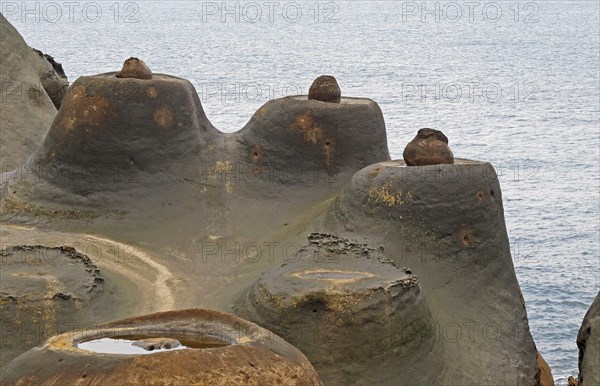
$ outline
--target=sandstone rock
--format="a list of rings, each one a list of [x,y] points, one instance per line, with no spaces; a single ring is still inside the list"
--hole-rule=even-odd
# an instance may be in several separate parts
[[[74,325],[86,319],[80,313],[81,307],[87,307],[99,296],[103,294],[104,279],[97,268],[87,256],[80,253],[71,247],[47,247],[39,245],[16,245],[0,251],[2,262],[2,280],[0,280],[0,315],[3,325],[2,336],[3,342],[0,366],[4,366],[10,360],[24,351],[39,344],[46,331],[56,331],[66,324]]]
[[[443,349],[435,337],[435,328],[428,305],[420,290],[417,277],[407,269],[398,267],[378,251],[361,244],[326,234],[312,234],[309,238],[310,243],[281,266],[267,271],[237,303],[236,313],[272,330],[300,349],[315,367],[324,383],[330,385],[398,385],[433,384],[441,369],[439,358]]]
[[[292,175],[296,170],[301,173],[314,175],[320,172],[323,177],[336,176],[344,172],[349,176],[369,164],[389,159],[385,126],[381,110],[375,102],[369,99],[357,98],[342,98],[340,103],[321,103],[298,96],[291,96],[270,101],[261,107],[243,129],[234,135],[237,141],[242,144],[254,166],[268,170],[269,167],[281,170],[288,169]],[[294,179],[287,178],[286,184],[294,183]]]
[[[537,351],[530,332],[525,307],[520,298],[518,281],[515,273],[504,219],[501,190],[494,168],[489,163],[457,159],[454,164],[427,165],[418,168],[408,167],[404,161],[386,161],[369,166],[357,173],[332,204],[325,217],[323,230],[331,233],[365,238],[372,245],[383,245],[384,254],[399,265],[408,266],[419,278],[419,284],[430,307],[433,319],[440,328],[441,341],[446,343],[443,357],[429,362],[432,366],[441,360],[443,368],[435,384],[496,385],[531,385],[536,383],[538,374]]]
[[[105,385],[165,384],[174,385],[282,385],[313,386],[322,385],[315,370],[302,353],[279,337],[254,324],[226,313],[196,309],[160,313],[121,320],[78,331],[52,337],[40,347],[30,350],[12,361],[3,369],[0,380],[3,385],[42,384],[50,379],[53,384],[74,384],[82,382]],[[101,338],[148,338],[148,336],[160,336],[180,340],[188,348],[140,355],[102,354],[82,349],[78,345],[83,342]],[[218,347],[204,342],[221,342]]]
[[[568,382],[567,386],[578,386],[580,385],[577,379],[576,380],[573,376],[569,376],[568,378]]]
[[[315,79],[309,89],[308,99],[334,103],[340,103],[341,99],[341,91],[336,79],[332,76],[324,75]]]
[[[34,50],[42,60],[45,65],[46,69],[41,75],[41,81],[43,87],[52,101],[56,109],[59,109],[69,85],[68,80],[61,64],[56,62],[53,57],[35,49]]]
[[[116,74],[116,77],[121,78],[151,79],[152,79],[152,72],[145,62],[137,58],[131,57],[125,61],[122,68],[120,72]]]
[[[0,173],[15,170],[40,146],[56,114],[56,106],[60,106],[60,100],[68,83],[64,74],[54,68],[48,57],[43,55],[29,47],[15,28],[0,13],[0,50],[3,56],[0,62],[0,82],[1,88],[0,119],[0,135],[2,139],[0,153]]]
[[[554,379],[551,370],[549,366],[540,353],[538,351],[537,356],[537,363],[540,370],[539,375],[539,386],[554,386]]]
[[[585,316],[577,337],[577,344],[579,348],[579,374],[578,381],[581,386],[588,386],[600,384],[600,292],[596,297]]]
[[[347,341],[322,341],[322,347],[310,346],[326,364],[325,375],[390,380],[392,384],[426,379],[424,384],[534,385],[539,368],[508,245],[499,184],[490,164],[472,161],[408,168],[403,161],[389,161],[384,121],[379,106],[370,99],[341,98],[340,103],[325,103],[300,95],[273,100],[261,107],[242,130],[227,135],[216,130],[205,116],[195,89],[186,80],[156,73],[151,79],[121,78],[112,73],[79,78],[70,88],[46,140],[20,173],[13,173],[0,189],[0,220],[28,224],[34,229],[13,230],[23,238],[30,237],[40,222],[46,228],[77,233],[84,242],[94,237],[121,241],[105,244],[99,250],[120,249],[119,259],[105,258],[103,262],[116,273],[125,266],[128,277],[151,295],[135,292],[148,313],[163,308],[211,308],[228,311],[263,274],[273,276],[272,286],[291,292],[283,283],[289,278],[313,287],[297,287],[299,293],[310,293],[318,307],[308,308],[312,300],[291,296],[308,315],[325,315],[319,322],[355,337],[349,326],[369,330],[369,334],[355,340],[364,342],[364,351]],[[389,282],[389,295],[383,288],[372,291],[372,307],[410,305],[409,310],[397,307],[402,320],[410,310],[418,320],[428,320],[425,305],[429,308],[431,324],[422,336],[434,339],[415,346],[397,345],[395,320],[384,321],[366,307],[368,288],[356,288],[356,303],[348,304],[347,309],[367,311],[337,314],[325,304],[341,305],[353,283],[375,284],[383,277],[403,282],[412,275],[399,268],[407,265],[419,278],[419,286],[406,288]],[[370,250],[347,267],[328,268],[324,262],[317,273],[302,265],[297,277],[283,271],[294,266],[287,247],[304,244],[304,235],[316,231],[359,240]],[[340,344],[373,366],[367,368],[353,357],[344,362],[330,360],[347,355],[335,345]],[[121,265],[122,243],[134,247],[134,263]],[[406,352],[415,347],[417,362],[402,377],[397,372],[413,359]],[[290,308],[285,316],[303,326],[308,317]],[[77,292],[60,289],[53,301],[68,302]],[[352,271],[376,273],[371,281],[343,271],[354,265]],[[129,294],[129,280],[115,283],[115,293]],[[160,333],[137,338],[172,338],[187,346],[184,338]],[[392,343],[375,348],[367,340],[370,335],[379,343],[387,336]],[[99,320],[113,314],[112,307],[97,312]],[[254,296],[276,293],[255,287]],[[280,278],[272,275],[286,261]],[[376,330],[367,316],[384,328]],[[255,306],[268,309],[266,300]],[[289,326],[284,322],[277,327],[284,330]],[[340,255],[352,256],[351,249]]]
[[[157,73],[150,81],[131,78],[117,78],[114,72],[102,75],[78,78],[70,87],[42,145],[32,157],[28,165],[6,183],[12,187],[6,191],[12,206],[22,207],[26,201],[47,202],[42,212],[48,212],[92,215],[116,211],[127,212],[158,198],[157,194],[148,195],[148,186],[154,186],[168,197],[178,193],[186,194],[186,190],[176,186],[187,180],[197,181],[201,163],[197,155],[217,133],[205,116],[196,92],[187,80]],[[188,190],[189,199],[195,200],[194,193]]]
[[[415,137],[406,147],[403,154],[403,158],[408,166],[417,166],[441,164],[450,164],[454,163],[454,156],[448,145],[448,138],[440,131],[427,128],[419,130]]]

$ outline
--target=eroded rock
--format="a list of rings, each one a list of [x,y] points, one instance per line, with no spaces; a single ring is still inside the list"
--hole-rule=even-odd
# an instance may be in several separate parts
[[[86,318],[80,314],[81,307],[88,307],[94,299],[103,293],[104,280],[99,270],[87,256],[80,253],[71,247],[49,247],[38,245],[18,245],[1,250],[2,266],[0,285],[0,314],[3,324],[2,341],[3,339],[1,362],[2,366],[17,355],[38,344],[48,331],[58,331],[68,323],[72,326]]]
[[[554,386],[554,379],[550,368],[548,364],[544,359],[538,351],[537,358],[537,362],[539,370],[539,386]]]
[[[270,385],[317,386],[322,384],[313,367],[299,350],[272,333],[254,324],[226,313],[197,309],[158,313],[111,322],[81,331],[77,331],[52,337],[40,347],[30,350],[12,361],[3,369],[0,380],[3,385],[38,384],[49,379],[58,384],[75,384],[88,379],[97,384],[110,384],[129,385],[133,384],[206,385]],[[190,349],[161,351],[154,354],[129,355],[97,353],[79,348],[79,343],[104,337],[127,338],[143,337],[148,342],[148,335],[180,340]],[[204,340],[211,342],[219,341],[221,345],[202,345]]]
[[[116,74],[116,77],[121,78],[150,79],[152,79],[152,72],[145,62],[135,57],[131,57],[125,61],[122,68],[119,73]]]
[[[577,337],[577,344],[579,348],[579,373],[578,382],[582,386],[600,385],[600,292],[596,297],[585,316]]]
[[[53,57],[38,50],[34,49],[34,50],[42,60],[45,65],[46,69],[41,75],[41,80],[43,87],[51,99],[57,111],[60,107],[69,85],[69,83],[61,64],[55,61]]]
[[[435,384],[474,384],[533,385],[539,378],[539,367],[537,363],[537,350],[530,332],[526,312],[515,273],[504,219],[501,190],[494,168],[489,163],[458,159],[454,164],[428,165],[414,168],[399,160],[378,163],[367,167],[357,173],[332,204],[325,217],[325,231],[337,234],[362,236],[374,245],[383,245],[384,254],[399,265],[408,266],[419,278],[419,284],[428,303],[434,320],[441,329],[455,329],[456,335],[447,335],[441,339],[445,344],[444,355],[428,362],[441,361],[443,368]],[[489,338],[490,326],[502,332]],[[480,290],[484,282],[489,291]],[[482,357],[488,358],[484,364]]]
[[[441,369],[441,362],[433,360],[442,352],[442,347],[429,332],[435,329],[428,305],[421,293],[417,278],[410,270],[396,266],[392,261],[368,246],[327,234],[310,234],[310,243],[280,267],[268,270],[237,303],[235,312],[272,330],[303,351],[316,369],[326,385],[376,384],[381,385],[393,384],[398,385],[433,384]]]
[[[403,154],[403,158],[408,166],[419,166],[441,164],[450,164],[454,163],[454,156],[448,145],[448,138],[440,131],[428,128],[424,128],[419,130],[415,137],[406,147]]]
[[[0,155],[0,173],[16,170],[41,144],[56,114],[67,86],[68,82],[58,64],[53,66],[54,61],[51,57],[44,55],[28,46],[16,29],[0,13],[0,49],[2,56],[0,63],[0,83],[2,87],[2,100],[0,104],[0,135],[2,139]]]
[[[340,103],[341,99],[341,91],[336,79],[332,76],[326,75],[322,75],[315,79],[309,89],[308,98],[310,100],[316,100],[326,102],[336,103]]]

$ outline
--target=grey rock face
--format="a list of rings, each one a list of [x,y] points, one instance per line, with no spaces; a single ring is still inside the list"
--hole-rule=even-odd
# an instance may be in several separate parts
[[[59,109],[68,88],[69,83],[61,64],[55,61],[53,57],[38,50],[34,49],[35,51],[41,59],[45,66],[45,70],[41,75],[41,80],[43,88],[51,99],[56,109]]]
[[[578,379],[581,386],[588,386],[600,384],[600,293],[596,297],[585,316],[577,337],[577,344],[579,348],[579,375]]]
[[[409,167],[402,161],[389,161],[372,165],[358,172],[328,210],[325,230],[339,234],[360,235],[376,245],[383,245],[385,254],[399,265],[408,266],[418,276],[421,288],[440,330],[440,338],[444,343],[443,369],[434,384],[445,385],[471,384],[484,385],[533,385],[539,380],[536,348],[529,330],[525,307],[521,300],[519,287],[513,266],[503,212],[501,191],[495,171],[489,163],[458,159],[455,164]]]
[[[2,89],[0,108],[0,136],[2,140],[0,152],[1,173],[17,169],[40,145],[49,129],[68,84],[67,80],[57,63],[52,59],[29,47],[15,28],[0,13],[0,50],[3,56],[0,62],[0,82]]]

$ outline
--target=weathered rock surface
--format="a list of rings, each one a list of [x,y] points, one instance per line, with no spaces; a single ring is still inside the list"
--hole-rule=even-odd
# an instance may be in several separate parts
[[[131,57],[125,61],[123,66],[120,72],[115,75],[119,78],[125,78],[148,79],[152,79],[152,72],[145,62],[137,58]]]
[[[0,83],[1,87],[0,104],[0,138],[2,138],[0,146],[0,172],[5,172],[17,169],[41,144],[57,111],[55,106],[59,106],[68,84],[60,65],[54,61],[51,57],[29,47],[15,28],[0,13],[0,50],[2,57],[0,64]]]
[[[0,251],[2,266],[0,273],[0,318],[2,322],[2,351],[0,366],[4,365],[18,354],[40,343],[47,331],[58,331],[66,324],[74,325],[87,319],[81,312],[82,307],[89,307],[92,301],[103,292],[104,279],[97,268],[88,257],[69,247],[47,247],[39,245],[15,245]]]
[[[309,89],[308,98],[310,100],[316,100],[326,102],[336,103],[340,103],[341,97],[341,91],[336,79],[332,76],[326,75],[317,77],[312,84]]]
[[[33,49],[41,59],[43,64],[45,67],[45,71],[41,74],[40,78],[43,88],[51,99],[56,109],[59,109],[69,85],[67,77],[61,64],[55,61],[53,57],[38,50]]]
[[[3,369],[0,379],[3,385],[39,384],[58,384],[67,385],[81,383],[103,385],[137,385],[141,384],[160,385],[302,385],[311,386],[322,385],[314,369],[302,353],[279,337],[255,324],[226,313],[196,309],[160,313],[115,321],[88,329],[52,337],[40,347],[31,350],[18,357]],[[161,352],[143,355],[101,354],[79,348],[81,342],[102,338],[143,339],[157,335],[176,338],[184,343],[187,349]]]
[[[579,374],[578,381],[581,386],[588,386],[600,384],[600,292],[596,297],[585,316],[577,337],[577,344],[579,348]]]
[[[537,362],[539,370],[539,386],[554,386],[554,379],[550,368],[548,364],[544,359],[538,351],[537,356]]]
[[[408,166],[418,166],[442,164],[450,164],[454,163],[454,156],[448,145],[448,138],[440,131],[427,128],[419,130],[415,137],[406,147],[403,154],[403,158]]]
[[[386,255],[399,265],[409,267],[416,274],[435,321],[439,324],[441,339],[446,343],[442,371],[434,384],[445,385],[475,384],[480,385],[536,385],[539,370],[536,359],[537,351],[529,330],[526,311],[520,297],[520,290],[513,266],[504,219],[501,192],[495,171],[489,163],[457,159],[455,164],[409,167],[402,161],[388,161],[372,165],[356,173],[349,185],[340,193],[326,215],[324,230],[345,236],[362,237],[374,245],[382,245]]]
[[[540,371],[508,245],[498,181],[490,164],[457,159],[455,164],[407,167],[403,161],[389,161],[384,121],[378,105],[370,99],[341,98],[340,103],[324,103],[301,95],[273,100],[261,107],[242,130],[229,134],[220,133],[207,119],[193,86],[184,79],[153,73],[152,79],[120,78],[114,72],[78,79],[70,88],[44,142],[20,171],[7,177],[0,190],[0,221],[12,239],[51,238],[67,245],[68,239],[97,243],[95,250],[111,257],[98,260],[103,272],[124,272],[125,279],[113,280],[117,289],[134,282],[136,291],[122,290],[121,296],[132,293],[141,300],[131,305],[130,315],[167,309],[201,307],[227,311],[253,287],[249,295],[259,299],[267,293],[288,292],[286,280],[312,285],[298,288],[319,300],[320,308],[310,308],[311,300],[297,298],[300,308],[278,316],[302,325],[308,320],[302,311],[323,316],[322,322],[353,335],[350,325],[370,332],[354,339],[365,342],[360,356],[373,367],[362,366],[353,356],[347,365],[334,363],[322,353],[328,349],[332,357],[346,356],[335,344],[357,354],[358,347],[345,340],[310,347],[327,377],[344,377],[367,383],[369,376],[387,382],[411,382],[397,370],[419,357],[411,369],[427,368],[413,377],[434,385],[534,385],[539,379]],[[289,261],[311,232],[329,233],[365,244],[373,259],[351,258],[356,270],[370,272],[374,278],[340,283],[329,279],[339,274],[323,265],[313,272],[318,263],[303,260],[300,278],[283,271],[294,266]],[[432,321],[427,338],[410,356],[395,334],[385,334],[410,317]],[[355,291],[356,302],[343,307],[360,312],[338,314],[325,303],[343,305],[344,289]],[[419,286],[405,288],[392,283],[392,276],[401,282],[412,276],[397,267],[408,266],[419,279]],[[253,285],[264,273],[273,277],[266,289],[278,287],[282,290],[266,292]],[[379,309],[388,304],[386,312],[399,318],[383,321],[365,305]],[[383,351],[391,358],[404,358],[384,368],[369,359],[373,357],[385,362]],[[391,341],[377,350],[366,340],[370,336]],[[106,307],[99,317],[117,319],[114,307]],[[369,292],[378,280],[388,283],[389,293],[382,289]],[[286,323],[275,323],[275,312],[268,312],[272,324],[285,331]],[[340,294],[330,291],[332,283],[339,283]],[[285,262],[280,279],[272,275]],[[168,338],[181,339],[161,333],[150,338]],[[122,263],[122,256],[133,256],[132,262]],[[378,256],[380,246],[390,261]],[[267,300],[258,305],[269,311]]]
[[[330,385],[400,385],[433,384],[442,369],[441,357],[443,349],[432,333],[436,329],[430,310],[419,288],[417,277],[405,268],[400,268],[379,252],[364,245],[326,234],[312,234],[309,238],[310,243],[281,266],[267,271],[236,304],[235,312],[275,332],[300,349],[315,367],[324,383]]]

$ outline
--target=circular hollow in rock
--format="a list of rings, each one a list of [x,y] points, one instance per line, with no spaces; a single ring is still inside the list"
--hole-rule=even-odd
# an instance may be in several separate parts
[[[110,322],[87,330],[71,332],[49,338],[41,347],[32,349],[11,361],[3,370],[0,380],[1,385],[40,384],[52,379],[53,384],[76,384],[84,378],[93,379],[95,384],[113,384],[126,385],[139,384],[142,379],[144,384],[195,385],[256,385],[269,384],[302,385],[322,385],[316,371],[300,351],[276,335],[255,324],[226,313],[200,309],[164,312]],[[80,348],[87,342],[105,338],[115,338],[161,345],[173,344],[175,339],[186,347],[162,350],[152,355],[95,352]]]

